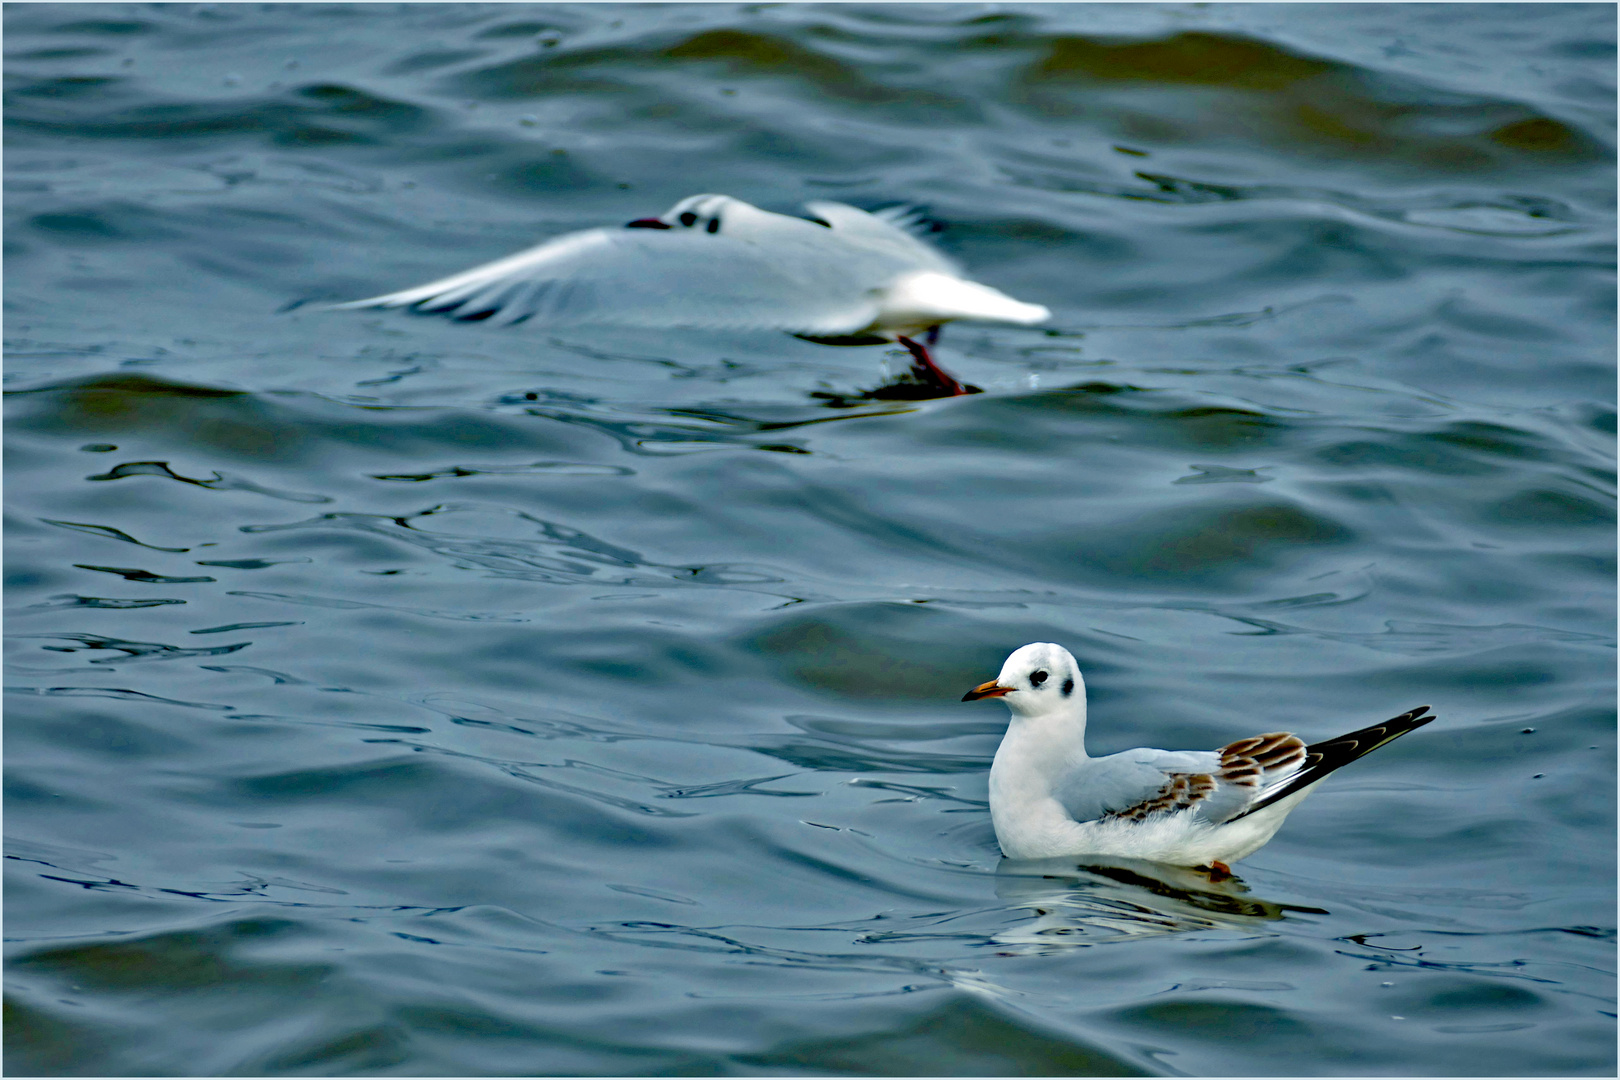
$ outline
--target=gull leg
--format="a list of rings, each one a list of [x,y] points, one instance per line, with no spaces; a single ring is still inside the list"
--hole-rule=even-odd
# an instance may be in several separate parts
[[[931,357],[926,346],[915,340],[905,336],[897,336],[897,341],[908,350],[913,359],[913,374],[947,392],[949,396],[958,396],[970,393],[965,387],[936,364]],[[930,330],[930,341],[937,340],[937,327]]]

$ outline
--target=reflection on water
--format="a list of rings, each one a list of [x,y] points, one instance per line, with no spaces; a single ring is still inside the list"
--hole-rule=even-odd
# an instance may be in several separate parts
[[[996,896],[1030,911],[1033,920],[996,935],[996,945],[1021,953],[1122,941],[1147,936],[1209,930],[1260,931],[1266,922],[1283,919],[1290,913],[1328,915],[1325,909],[1267,901],[1250,895],[1250,889],[1237,875],[1218,881],[1205,871],[1131,859],[1083,860],[1059,859],[1003,861],[996,869]]]

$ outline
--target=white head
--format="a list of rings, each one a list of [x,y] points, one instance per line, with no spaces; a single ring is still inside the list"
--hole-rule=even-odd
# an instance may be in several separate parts
[[[996,680],[980,685],[964,695],[963,701],[996,696],[1003,698],[1015,717],[1035,719],[1050,717],[1077,720],[1083,728],[1086,712],[1084,683],[1074,657],[1063,647],[1053,643],[1039,642],[1023,646],[1008,656]]]

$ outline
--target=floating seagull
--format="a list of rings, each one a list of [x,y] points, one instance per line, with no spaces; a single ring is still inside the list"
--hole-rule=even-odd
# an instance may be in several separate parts
[[[937,366],[917,336],[956,319],[1032,326],[1049,318],[1049,311],[964,278],[960,267],[916,235],[926,227],[917,211],[903,206],[869,213],[838,202],[808,202],[809,219],[771,213],[726,195],[704,194],[682,199],[661,217],[637,219],[620,228],[597,228],[568,234],[502,259],[417,287],[352,302],[330,305],[330,309],[401,308],[508,326],[534,317],[549,325],[602,323],[653,328],[677,327],[780,330],[829,344],[900,343],[912,354],[914,376],[952,396],[970,391]]]
[[[1073,655],[1055,643],[1031,643],[1010,654],[997,678],[968,691],[963,701],[1003,696],[1013,716],[989,772],[989,799],[993,825],[1003,854],[1016,860],[1087,854],[1130,857],[1184,866],[1208,867],[1221,877],[1230,873],[1228,865],[1256,851],[1274,835],[1290,811],[1328,774],[1434,719],[1425,705],[1380,724],[1309,746],[1293,734],[1278,732],[1244,738],[1214,751],[1175,751],[1141,748],[1097,758],[1088,757],[1084,745],[1087,710],[1084,685]]]

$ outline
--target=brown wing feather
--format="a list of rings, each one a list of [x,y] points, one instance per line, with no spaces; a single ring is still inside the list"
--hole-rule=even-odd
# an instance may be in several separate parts
[[[1269,733],[1239,740],[1220,749],[1220,767],[1214,773],[1170,773],[1162,787],[1139,803],[1104,814],[1108,818],[1140,821],[1152,815],[1188,810],[1212,796],[1222,787],[1248,788],[1253,798],[1276,774],[1294,771],[1306,758],[1307,748],[1301,740],[1289,733]]]
[[[1188,809],[1210,796],[1216,789],[1216,780],[1211,774],[1169,774],[1166,783],[1152,796],[1135,805],[1105,814],[1105,818],[1122,819],[1140,821],[1153,814],[1170,812]]]
[[[1432,721],[1435,717],[1427,714],[1429,707],[1423,706],[1381,723],[1318,743],[1303,747],[1304,761],[1296,774],[1238,816],[1254,812],[1316,783],[1332,772],[1407,733]],[[1260,740],[1283,737],[1293,740],[1293,736],[1259,736]],[[1226,749],[1236,747],[1249,740],[1243,740]]]
[[[1308,749],[1303,741],[1291,733],[1273,732],[1239,740],[1221,748],[1221,775],[1231,777],[1234,783],[1251,776],[1256,780],[1268,782],[1298,769],[1307,759]]]
[[[1140,821],[1154,814],[1187,810],[1212,797],[1221,787],[1248,787],[1255,796],[1275,782],[1281,784],[1260,801],[1223,820],[1235,820],[1317,782],[1331,772],[1433,719],[1425,706],[1380,724],[1310,746],[1289,732],[1274,732],[1240,739],[1220,749],[1220,766],[1214,773],[1171,773],[1157,792],[1133,806],[1105,813],[1104,818]]]

